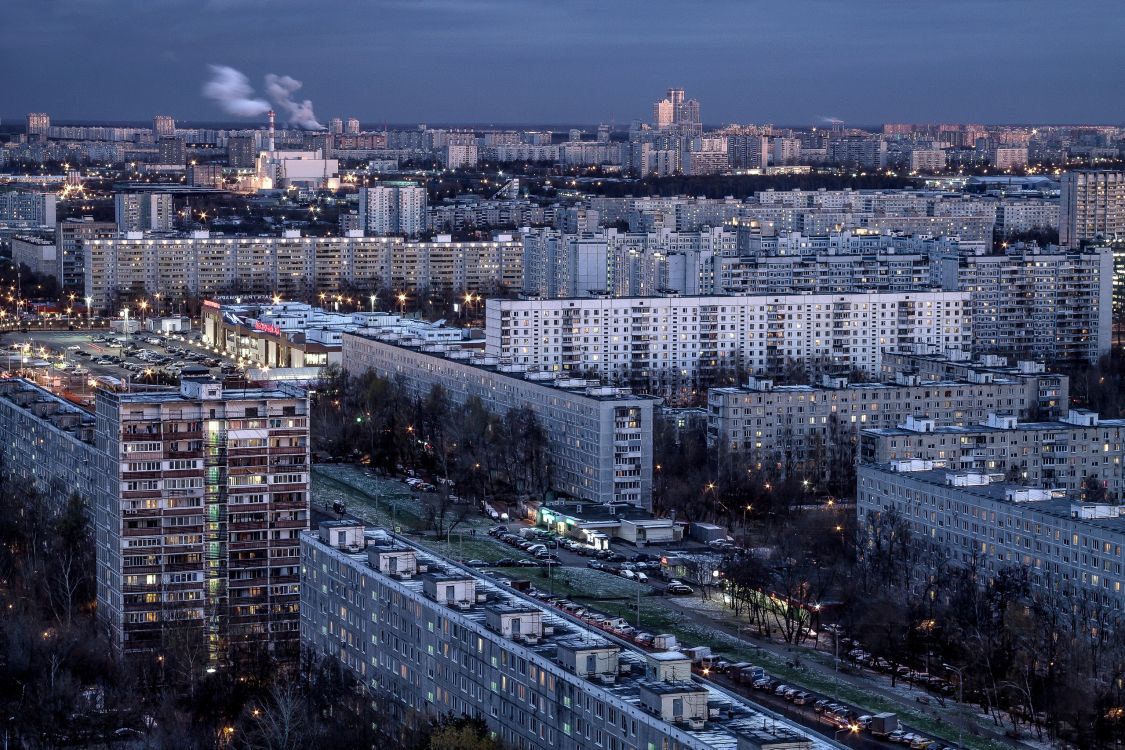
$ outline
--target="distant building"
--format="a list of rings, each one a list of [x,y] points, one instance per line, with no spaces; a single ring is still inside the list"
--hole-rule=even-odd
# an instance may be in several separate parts
[[[29,140],[35,139],[41,141],[46,141],[51,125],[50,116],[46,113],[29,113],[26,117],[26,133]]]
[[[911,172],[922,174],[932,174],[944,171],[946,167],[946,154],[943,149],[931,148],[918,148],[911,149],[909,167]]]
[[[97,222],[88,216],[79,218],[70,218],[58,223],[55,231],[56,251],[56,266],[55,277],[61,289],[83,293],[85,288],[86,251],[85,242],[95,239],[107,239],[116,235],[117,229],[115,222]]]
[[[227,142],[227,164],[233,168],[253,168],[256,162],[257,154],[254,136],[231,136]]]
[[[1059,222],[1060,244],[1066,247],[1076,247],[1085,242],[1108,241],[1112,242],[1125,239],[1125,171],[1104,171],[1081,170],[1065,173],[1062,178]]]
[[[153,119],[153,131],[154,137],[158,140],[167,137],[174,137],[176,129],[175,120],[172,116],[164,115],[156,115]]]
[[[11,252],[12,262],[16,267],[25,266],[35,274],[50,277],[54,277],[56,266],[56,246],[53,238],[45,238],[32,235],[14,235],[11,240]]]
[[[990,160],[993,166],[998,170],[1021,169],[1025,168],[1028,164],[1028,149],[1025,147],[1009,147],[1001,146],[993,149],[990,153]]]
[[[173,196],[168,193],[119,193],[114,196],[116,228],[118,232],[169,231],[174,228],[174,219]]]
[[[359,207],[360,229],[371,235],[399,235],[413,237],[426,231],[427,203],[427,189],[413,182],[382,182],[370,187],[359,189]]]
[[[475,167],[478,162],[478,148],[476,144],[451,144],[444,146],[442,161],[443,165],[446,169],[453,170],[469,167]]]
[[[188,184],[194,187],[200,187],[220,189],[224,186],[223,167],[219,164],[209,164],[189,164],[187,168],[187,178]]]
[[[351,117],[346,120],[344,132],[348,134],[359,134],[361,131],[360,126],[360,122],[357,118]]]
[[[161,137],[158,141],[158,163],[164,165],[184,165],[186,162],[186,147],[184,139],[173,137]]]

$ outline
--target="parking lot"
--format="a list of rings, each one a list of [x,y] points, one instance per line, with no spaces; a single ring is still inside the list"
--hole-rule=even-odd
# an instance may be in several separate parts
[[[0,364],[9,372],[24,370],[41,371],[46,370],[56,377],[112,378],[122,382],[155,383],[170,382],[185,372],[216,375],[237,373],[238,369],[233,361],[206,349],[198,339],[198,333],[164,334],[141,331],[126,335],[101,329],[92,331],[52,331],[6,332],[0,336],[3,352],[0,356]]]

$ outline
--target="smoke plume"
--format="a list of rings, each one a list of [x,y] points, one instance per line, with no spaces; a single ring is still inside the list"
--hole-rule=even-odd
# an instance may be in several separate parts
[[[250,117],[265,114],[270,108],[269,103],[262,99],[253,98],[254,92],[247,77],[239,71],[229,66],[211,65],[212,79],[205,84],[202,91],[203,95],[215,101],[227,113],[242,117]]]
[[[265,78],[267,94],[280,110],[286,114],[288,122],[309,130],[321,130],[324,126],[316,119],[311,101],[307,99],[300,102],[295,101],[291,96],[303,86],[301,82],[288,76],[278,76],[274,74],[268,74]]]
[[[844,120],[832,116],[818,115],[818,119],[822,122],[826,124],[835,125],[844,125]]]

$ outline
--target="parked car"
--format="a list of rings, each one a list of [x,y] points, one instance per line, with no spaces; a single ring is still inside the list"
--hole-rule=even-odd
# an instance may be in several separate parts
[[[693,594],[693,589],[689,586],[681,582],[672,582],[666,588],[666,592],[672,595],[689,595]]]

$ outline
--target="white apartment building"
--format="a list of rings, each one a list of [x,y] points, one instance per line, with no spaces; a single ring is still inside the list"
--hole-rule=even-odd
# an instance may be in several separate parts
[[[114,197],[116,227],[118,232],[171,231],[174,227],[173,195],[166,193],[116,193]]]
[[[995,353],[1026,359],[1085,361],[1093,362],[1109,351],[1112,337],[1113,254],[1108,248],[1069,252],[1042,250],[1034,246],[1012,250],[1004,255],[971,256],[943,255],[930,259],[935,284],[945,289],[971,292],[973,332],[973,351],[978,354]]]
[[[1105,171],[1082,170],[1065,173],[1062,178],[1059,222],[1060,244],[1066,247],[1078,247],[1082,242],[1098,240],[1115,241],[1125,238],[1125,171]]]
[[[418,290],[491,293],[501,288],[518,288],[522,282],[522,243],[508,234],[496,235],[492,241],[454,242],[447,234],[425,242],[395,237],[366,237],[357,232],[345,237],[302,237],[298,231],[287,231],[277,237],[227,237],[202,231],[180,236],[136,234],[89,238],[83,241],[85,292],[95,310],[105,308],[123,294],[161,294],[167,299],[225,294],[274,295],[311,301],[320,293],[338,293],[347,286],[412,293]]]
[[[946,166],[946,154],[943,149],[935,148],[917,148],[911,150],[909,166],[911,172],[922,174],[931,174],[943,171]]]
[[[825,364],[878,374],[883,349],[926,343],[957,349],[970,343],[969,293],[965,292],[920,291],[916,292],[834,294],[556,299],[488,300],[486,308],[486,353],[508,364],[561,374],[594,372],[611,382],[627,383],[674,400],[687,399],[737,373],[762,374],[780,372],[788,363]]]
[[[424,187],[411,182],[395,181],[359,189],[359,214],[361,230],[370,235],[392,235],[417,236],[426,230],[427,192]]]

